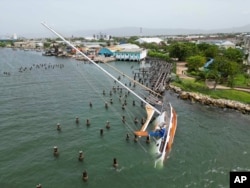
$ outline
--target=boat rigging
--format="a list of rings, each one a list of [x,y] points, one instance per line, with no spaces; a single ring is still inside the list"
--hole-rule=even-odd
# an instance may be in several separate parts
[[[150,104],[145,100],[138,95],[132,90],[126,86],[126,85],[121,82],[107,71],[100,66],[91,59],[77,48],[72,44],[68,41],[61,35],[53,29],[46,24],[47,23],[42,22],[41,24],[56,35],[57,36],[60,38],[66,43],[70,46],[80,54],[85,57],[88,61],[92,63],[104,72],[113,79],[121,85],[142,101],[147,105],[154,109],[154,111],[158,113],[159,114],[161,114],[161,112]]]
[[[177,114],[174,109],[170,103],[167,104],[169,105],[162,105],[162,112],[161,112],[141,97],[132,90],[125,85],[103,68],[96,63],[67,40],[61,35],[44,23],[41,24],[48,29],[60,38],[90,62],[96,66],[114,80],[146,104],[145,106],[147,113],[147,119],[140,131],[134,131],[135,136],[141,137],[142,136],[153,137],[155,141],[155,152],[156,156],[155,163],[155,167],[160,161],[162,165],[165,159],[166,159],[166,155],[170,152],[173,142],[176,130],[177,124]],[[155,120],[155,124],[154,131],[149,131],[151,132],[146,131],[148,125],[153,116],[154,112],[155,112],[159,114]]]

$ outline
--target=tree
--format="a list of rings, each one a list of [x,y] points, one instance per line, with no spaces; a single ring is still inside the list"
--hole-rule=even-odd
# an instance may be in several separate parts
[[[244,56],[243,52],[237,49],[229,48],[228,49],[224,51],[224,55],[227,59],[228,57],[228,60],[236,62],[240,64],[243,62],[243,58]]]
[[[170,57],[174,58],[178,58],[180,62],[181,61],[185,61],[189,56],[196,55],[198,53],[198,49],[196,45],[193,43],[187,43],[178,42],[171,44],[169,47],[169,53]]]
[[[219,53],[218,46],[214,45],[210,45],[209,48],[204,51],[204,55],[207,57],[211,58],[215,58],[218,54]]]
[[[218,46],[205,43],[200,43],[202,44],[198,44],[197,47],[200,53],[204,55],[205,57],[210,58],[215,58],[218,54],[219,51]]]
[[[206,62],[206,58],[204,56],[196,55],[197,56],[192,56],[187,59],[188,72],[194,71],[198,71],[200,67],[202,67],[205,63]]]
[[[235,83],[235,77],[239,72],[240,68],[238,64],[238,63],[231,61],[228,63],[228,69],[227,69],[229,77],[228,81],[228,85],[231,87],[234,87]]]
[[[216,70],[212,70],[208,72],[208,79],[213,80],[214,80],[214,84],[213,89],[215,90],[218,83],[220,82],[221,78],[221,74]]]
[[[170,45],[169,49],[169,53],[170,57],[177,58],[178,58],[179,61],[181,61],[185,60],[186,56],[186,52],[183,44],[181,43],[174,43]]]
[[[43,45],[45,49],[49,48],[51,43],[49,42],[44,42]]]
[[[201,44],[197,44],[197,47],[200,52],[203,52],[207,50],[210,46],[210,44],[206,43],[199,43]]]
[[[126,41],[129,43],[133,43],[139,38],[136,36],[132,36]]]
[[[209,68],[210,70],[216,72],[216,70],[219,74],[222,82],[227,82],[227,84],[231,87],[235,86],[234,85],[234,80],[235,76],[239,73],[240,67],[241,66],[237,63],[233,61],[228,60],[225,56],[218,56],[214,61]]]
[[[6,43],[2,42],[0,42],[0,47],[5,47],[6,45]]]
[[[170,60],[170,59],[168,55],[163,53],[157,52],[150,50],[148,52],[148,56],[152,57],[156,57],[157,58],[162,59],[169,62]]]
[[[208,72],[206,71],[200,71],[197,75],[195,79],[195,81],[204,81],[206,86],[208,76]]]

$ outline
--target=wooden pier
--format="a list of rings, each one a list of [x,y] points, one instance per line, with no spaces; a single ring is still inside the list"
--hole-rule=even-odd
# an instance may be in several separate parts
[[[150,67],[144,68],[139,69],[139,71],[134,73],[134,80],[138,80],[138,82],[150,88],[150,89],[155,92],[150,92],[148,98],[147,96],[147,101],[152,104],[159,104],[159,97],[165,90],[169,84],[171,77],[171,73],[173,68],[173,64],[156,58],[147,58],[145,61],[150,64]],[[157,96],[156,92],[157,93],[159,94]]]
[[[111,57],[97,56],[90,56],[89,58],[95,62],[98,63],[106,63],[111,62],[116,60],[115,57]],[[81,56],[77,57],[74,59],[81,61],[87,61],[89,60],[85,57]]]

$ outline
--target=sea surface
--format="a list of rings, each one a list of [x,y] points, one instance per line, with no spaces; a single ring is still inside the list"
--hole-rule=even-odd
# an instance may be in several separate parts
[[[69,58],[43,57],[41,52],[17,50],[0,48],[0,188],[32,188],[39,184],[44,188],[80,188],[87,187],[91,188],[130,187],[156,188],[160,187],[177,188],[229,187],[229,171],[250,171],[250,116],[242,114],[236,111],[205,106],[181,100],[173,92],[166,92],[166,96],[178,114],[178,125],[172,150],[167,160],[163,166],[154,167],[154,154],[152,150],[152,143],[148,145],[142,137],[137,144],[133,140],[133,131],[138,130],[141,124],[134,124],[134,118],[146,118],[146,112],[137,98],[123,90],[110,94],[113,86],[118,87],[117,83],[107,76],[94,65]],[[134,62],[113,62],[109,64],[129,75],[137,71],[141,65]],[[98,64],[116,77],[120,76],[123,83],[129,85],[129,81],[124,77],[106,65]],[[136,86],[134,91],[144,97],[146,91]],[[82,174],[85,169],[89,178],[87,182],[82,181]],[[58,146],[59,154],[58,158],[53,155],[53,147]],[[78,161],[79,151],[83,151],[85,157],[83,161]],[[117,169],[112,168],[113,158],[116,158],[119,165]],[[127,103],[124,111],[121,106],[126,99]],[[108,120],[111,127],[108,131],[105,126]],[[131,136],[129,141],[125,140],[127,132]],[[61,124],[61,131],[57,131],[57,123]],[[125,123],[121,122],[123,115],[126,119]],[[85,125],[88,118],[90,122],[90,126]],[[79,124],[75,122],[76,117],[79,117]],[[100,129],[103,129],[103,136],[100,135]],[[131,104],[134,99],[137,105]],[[105,109],[105,102],[109,104]],[[113,104],[109,103],[112,97]],[[88,106],[91,101],[92,107]]]

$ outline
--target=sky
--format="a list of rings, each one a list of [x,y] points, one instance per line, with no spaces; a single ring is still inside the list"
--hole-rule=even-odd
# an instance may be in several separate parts
[[[112,28],[128,27],[149,28],[159,28],[176,29],[180,28],[187,29],[204,29],[206,30],[238,27],[250,24],[250,0],[0,0],[0,36],[6,36],[16,34],[19,36],[38,35],[50,33],[39,23],[45,22],[54,29],[62,33],[85,30],[102,30]]]

